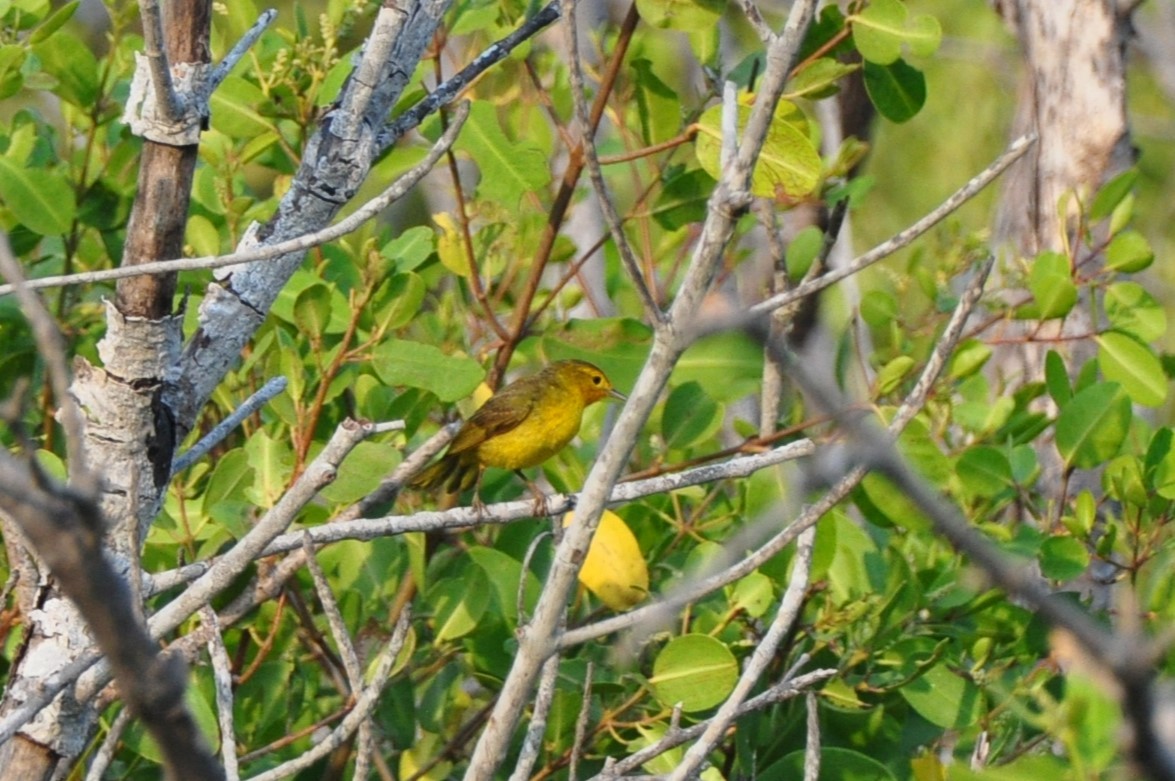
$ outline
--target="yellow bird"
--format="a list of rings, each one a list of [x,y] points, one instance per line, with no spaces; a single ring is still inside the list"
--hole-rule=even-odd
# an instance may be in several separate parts
[[[565,447],[578,433],[586,407],[607,397],[625,400],[625,396],[615,389],[603,371],[591,363],[579,360],[563,360],[551,364],[536,374],[519,379],[497,392],[467,420],[457,433],[444,456],[413,479],[410,485],[427,489],[440,488],[448,492],[459,492],[479,484],[483,468],[490,466],[517,471],[539,465]],[[475,504],[481,503],[475,490]]]

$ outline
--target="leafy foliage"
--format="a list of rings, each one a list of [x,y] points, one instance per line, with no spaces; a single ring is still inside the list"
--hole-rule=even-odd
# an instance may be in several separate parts
[[[471,411],[470,397],[484,381],[499,381],[503,345],[513,372],[565,357],[589,358],[627,389],[644,362],[652,336],[631,283],[601,228],[566,226],[594,209],[584,185],[564,193],[564,161],[574,157],[566,67],[558,53],[536,44],[488,74],[471,89],[472,117],[428,194],[338,242],[312,251],[207,411],[198,437],[271,377],[286,376],[289,387],[206,460],[176,477],[143,549],[144,570],[155,573],[218,554],[278,500],[345,417],[404,420],[404,429],[362,444],[299,523],[318,526],[361,499],[447,420]],[[1062,590],[1091,570],[1131,584],[1142,621],[1170,622],[1175,460],[1174,433],[1138,412],[1166,403],[1169,363],[1152,345],[1167,331],[1163,306],[1130,276],[1149,267],[1155,252],[1132,224],[1134,171],[1095,193],[1067,250],[1008,262],[1003,296],[968,333],[899,444],[911,464],[1006,552]],[[818,693],[826,778],[943,779],[951,755],[950,778],[1090,778],[1118,767],[1115,705],[1081,672],[1062,678],[1049,660],[1056,649],[1039,617],[984,585],[893,484],[873,474],[821,521],[801,626],[765,677],[775,682],[802,656],[837,673]],[[391,633],[391,612],[410,599],[416,608],[408,647],[377,712],[381,754],[401,777],[440,779],[456,774],[513,659],[517,630],[534,608],[558,529],[524,521],[435,538],[418,533],[327,546],[317,555],[362,650]],[[25,1],[0,5],[7,32],[0,50],[0,94],[15,106],[0,126],[0,219],[31,278],[117,265],[134,188],[139,144],[116,119],[140,40],[130,10],[109,3],[110,24],[101,58],[70,19],[77,7]],[[635,7],[649,28],[596,30],[594,41],[605,61],[629,47],[596,97],[607,120],[597,140],[644,282],[663,306],[674,298],[721,164],[719,85],[690,81],[681,65],[677,31],[686,31],[694,65],[717,66],[717,24],[726,7],[706,1],[639,0]],[[660,739],[680,702],[683,726],[709,716],[730,690],[787,584],[791,551],[685,608],[629,658],[616,659],[611,638],[572,649],[561,664],[538,776],[560,775],[571,762],[580,712],[587,713],[581,773]],[[191,254],[223,253],[272,211],[295,170],[310,129],[345,77],[373,5],[329,1],[315,20],[299,5],[215,94],[186,235]],[[895,0],[827,6],[809,36],[756,171],[753,192],[779,211],[824,204],[865,152],[858,139],[823,157],[812,104],[859,75],[883,119],[906,123],[924,107],[929,86],[918,64],[934,55],[942,35],[937,21]],[[277,600],[261,606],[224,636],[234,666],[237,732],[252,774],[308,748],[315,730],[347,709],[348,693],[309,574],[302,571]],[[629,466],[654,473],[828,431],[799,394],[788,394],[764,440],[749,406],[764,376],[761,346],[729,332],[699,342],[685,354]],[[864,388],[880,419],[891,419],[938,342],[956,286],[988,248],[958,227],[945,230],[867,289],[856,312],[869,343],[851,344],[847,318],[827,318],[840,343],[837,375]],[[811,499],[794,474],[763,473],[643,498],[619,510],[649,570],[639,590],[661,595],[694,578],[757,516]],[[707,778],[796,778],[806,738],[802,703],[786,701],[745,717],[706,770]],[[1009,322],[1028,326],[1023,341],[1052,345],[1048,323],[1065,323],[1081,306],[1096,309],[1096,332],[1080,335],[1097,357],[1074,365],[1057,345],[1042,377],[1006,378],[990,370]],[[521,3],[456,3],[436,70],[467,60],[525,14]],[[95,357],[104,285],[49,294],[74,353]],[[0,392],[38,371],[35,348],[10,298],[0,298]],[[541,468],[554,489],[577,490],[607,424],[604,406],[589,408],[580,440]],[[765,294],[772,286],[750,217],[741,224],[718,283]],[[111,777],[155,778],[158,751],[137,731],[124,740]],[[213,46],[220,55],[255,18],[248,2],[228,4],[214,22]],[[811,227],[791,240],[784,269],[795,282],[814,264],[822,235]],[[423,144],[412,140],[379,162],[365,195],[420,158]],[[210,735],[216,735],[210,670],[197,667],[189,699]],[[47,462],[64,451],[48,408],[27,412]],[[481,493],[486,502],[526,496],[513,474],[490,470]],[[607,614],[609,600],[580,591],[567,620],[582,626]],[[189,319],[199,308],[209,272],[184,273]],[[390,513],[433,508],[441,497],[404,494]],[[741,126],[754,88],[753,68],[742,73]],[[1041,488],[1050,461],[1060,465],[1058,496]],[[985,744],[990,771],[969,771],[967,758]],[[1067,490],[1083,474],[1105,493]],[[9,632],[4,665],[12,665],[20,633]],[[673,765],[669,753],[645,766],[653,774]],[[56,116],[39,106],[40,92],[55,98]],[[421,129],[426,139],[440,134],[440,119]]]

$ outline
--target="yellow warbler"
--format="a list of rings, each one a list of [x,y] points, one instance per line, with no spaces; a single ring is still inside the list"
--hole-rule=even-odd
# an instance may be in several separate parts
[[[457,433],[444,456],[417,476],[410,485],[429,489],[440,488],[449,492],[458,492],[479,484],[482,471],[487,466],[516,470],[537,466],[565,447],[578,432],[586,406],[610,396],[624,401],[625,396],[616,390],[602,370],[590,363],[579,360],[563,360],[551,364],[536,374],[515,381],[496,393],[468,419]]]
[[[636,538],[625,522],[613,512],[604,510],[578,576],[580,582],[608,607],[616,611],[626,611],[645,599],[648,594],[648,569]],[[573,523],[574,513],[568,512],[563,519],[564,528]]]

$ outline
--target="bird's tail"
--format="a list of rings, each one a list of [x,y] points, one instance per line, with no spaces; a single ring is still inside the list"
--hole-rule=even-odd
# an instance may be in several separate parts
[[[409,486],[430,490],[439,488],[450,493],[457,493],[473,486],[477,477],[478,468],[476,462],[464,459],[459,455],[447,455],[426,468],[410,481]]]

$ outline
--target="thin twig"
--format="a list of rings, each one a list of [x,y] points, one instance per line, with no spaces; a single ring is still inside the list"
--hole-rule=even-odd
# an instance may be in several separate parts
[[[706,730],[710,722],[706,720],[685,728],[671,727],[660,740],[612,764],[590,781],[600,781],[616,779],[639,767],[654,758],[684,743],[697,738]],[[751,713],[792,698],[837,675],[837,669],[819,669],[788,680],[784,680],[741,705],[736,714],[737,719]]]
[[[855,274],[906,246],[980,192],[1005,170],[1028,151],[1037,139],[1036,133],[1028,133],[1016,139],[987,167],[971,179],[934,209],[910,226],[855,259],[843,267],[831,270],[818,278],[806,282],[789,291],[772,297],[752,306],[746,314],[746,322],[750,321],[782,306],[786,306],[811,295]]]
[[[442,83],[431,93],[398,116],[378,133],[378,142],[381,149],[386,149],[439,108],[449,105],[482,73],[502,60],[521,44],[528,40],[560,16],[560,0],[554,0],[525,22],[516,30],[501,40],[494,43],[455,75]]]
[[[594,672],[594,662],[590,660],[586,664],[585,676],[582,691],[581,707],[575,723],[575,729],[569,764],[569,781],[578,781],[578,766],[582,757],[587,735],[587,728],[591,710],[591,701]],[[550,658],[558,658],[558,655],[554,655]]]
[[[368,201],[346,218],[329,227],[273,244],[228,254],[154,261],[133,266],[41,278],[28,281],[29,289],[40,289],[113,280],[144,274],[164,274],[185,270],[217,268],[269,260],[318,246],[335,240],[361,227],[391,204],[406,194],[426,175],[455,140],[468,114],[468,104],[463,104],[457,108],[452,118],[452,124],[431,149],[425,159],[410,169],[379,195]],[[12,293],[15,288],[11,285],[0,285],[0,296]]]
[[[396,661],[408,633],[410,610],[406,608],[397,623],[392,635],[375,659],[370,681],[363,686],[353,708],[327,737],[299,756],[267,771],[252,777],[249,781],[278,781],[309,767],[342,745],[372,713],[395,666]]]
[[[819,718],[816,694],[809,690],[805,695],[806,717],[806,742],[804,760],[804,781],[818,781],[821,763],[820,733]]]
[[[125,705],[119,712],[110,726],[86,773],[85,781],[102,781],[106,776],[106,771],[113,760],[119,744],[126,729],[130,725],[132,717],[131,711]]]
[[[618,253],[641,302],[647,322],[654,324],[663,322],[665,318],[650,289],[623,228],[623,223],[604,179],[595,143],[594,133],[596,126],[590,118],[578,40],[578,0],[567,0],[568,6],[564,28],[564,45],[570,53],[570,84],[582,151],[597,198],[597,202],[603,214]]]
[[[527,781],[541,750],[548,718],[556,687],[560,658],[557,654],[551,656],[545,663],[542,672],[533,710],[520,753],[509,781]]]
[[[260,389],[253,394],[227,417],[213,428],[210,432],[183,454],[176,457],[172,466],[172,476],[182,472],[206,454],[224,439],[245,420],[270,400],[285,390],[288,384],[287,377],[279,376],[271,379]]]
[[[790,631],[800,612],[807,587],[815,539],[815,526],[802,533],[797,542],[797,549],[789,582],[773,622],[745,664],[739,679],[729,696],[710,720],[704,732],[688,750],[666,781],[684,781],[695,776],[708,755],[716,746],[735,719],[742,704],[774,658],[780,645]]]
[[[209,94],[219,86],[277,16],[277,11],[273,9],[268,9],[261,13],[253,25],[244,34],[218,65],[214,67],[209,75],[207,87]]]
[[[64,338],[54,319],[40,298],[32,292],[32,285],[25,280],[21,265],[12,252],[7,236],[0,234],[0,274],[10,283],[6,287],[15,292],[22,311],[31,328],[39,356],[45,361],[47,377],[55,400],[59,407],[58,418],[65,433],[71,485],[84,493],[97,490],[97,477],[89,470],[84,447],[84,417],[69,389],[71,380]]]
[[[176,122],[183,112],[182,102],[175,88],[164,42],[162,14],[157,0],[139,0],[140,13],[142,21],[144,44],[144,52],[150,64],[156,104],[161,110],[167,122],[172,123]]]
[[[205,606],[200,612],[202,622],[208,627],[209,640],[207,644],[212,664],[218,719],[221,735],[221,753],[227,781],[239,781],[240,773],[236,744],[233,709],[234,705],[232,673],[232,664],[227,653],[215,611],[209,606]]]

